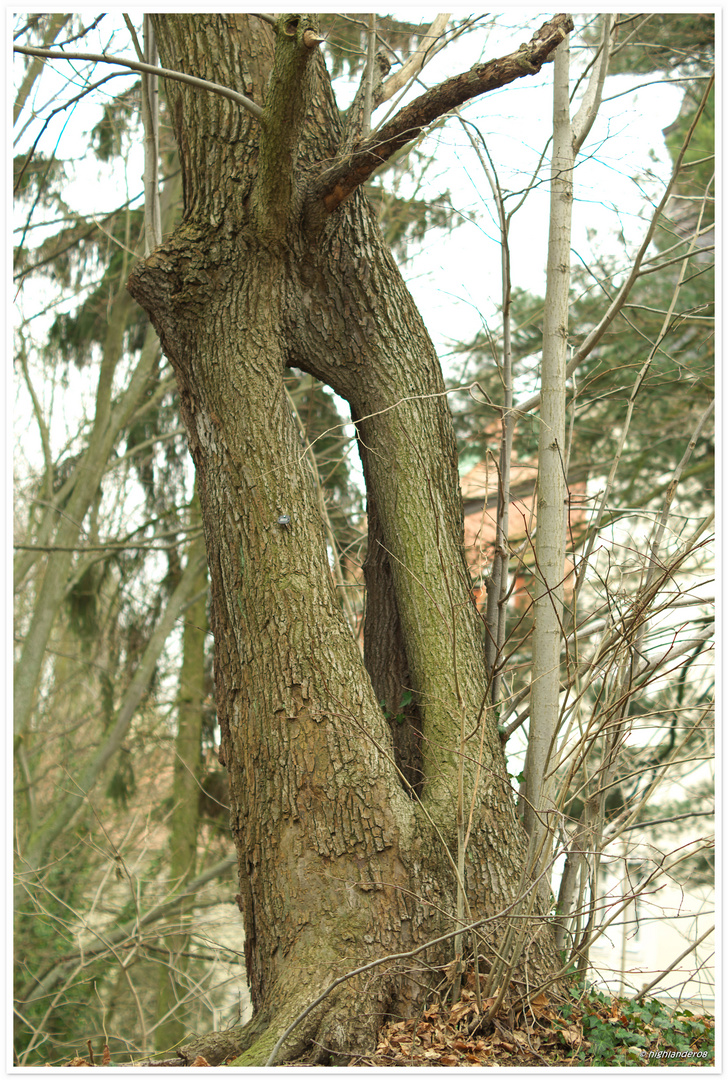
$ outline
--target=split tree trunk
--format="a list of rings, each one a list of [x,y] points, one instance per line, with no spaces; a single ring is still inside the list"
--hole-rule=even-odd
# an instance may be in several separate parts
[[[437,356],[364,197],[357,190],[330,214],[315,183],[322,167],[336,158],[341,132],[327,73],[309,33],[317,28],[312,16],[281,16],[275,45],[271,28],[251,15],[153,15],[161,63],[233,87],[264,106],[263,124],[229,101],[171,82],[166,87],[184,175],[185,215],[172,237],[134,270],[128,288],[149,313],[177,375],[181,409],[197,471],[211,580],[217,704],[231,786],[231,821],[239,862],[239,894],[254,1018],[242,1035],[240,1065],[261,1065],[288,1024],[332,979],[369,960],[412,948],[454,929],[457,767],[464,768],[467,803],[475,808],[464,881],[473,918],[495,915],[514,900],[525,846],[493,718],[484,704],[486,672],[464,557],[455,443]],[[367,672],[336,595],[312,479],[282,384],[283,370],[293,365],[323,380],[350,403],[359,434],[371,513]],[[386,1015],[407,1013],[422,996],[428,977],[419,967],[408,974],[386,967],[342,985],[290,1037],[278,1061],[306,1055],[318,1062],[369,1049]],[[378,701],[381,691],[393,701],[404,688],[414,691],[412,726],[422,733],[419,800],[397,769],[392,735]],[[534,982],[555,963],[550,931],[538,931],[529,959]],[[448,963],[453,948],[447,943],[427,953],[428,966]],[[464,761],[458,751],[462,718],[470,737]]]

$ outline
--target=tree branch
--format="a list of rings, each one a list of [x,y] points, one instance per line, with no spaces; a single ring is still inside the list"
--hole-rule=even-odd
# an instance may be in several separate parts
[[[577,154],[593,125],[601,103],[603,88],[608,68],[610,53],[609,45],[615,19],[615,15],[605,14],[603,20],[601,55],[599,62],[594,65],[587,88],[580,106],[572,121],[572,128],[574,144],[574,154]]]
[[[677,957],[654,979],[630,999],[632,1001],[639,1001],[651,990],[671,971],[687,956],[695,950],[708,936],[714,932],[716,926],[712,926],[693,942]]]
[[[438,43],[447,29],[451,16],[450,14],[438,14],[422,38],[418,47],[400,68],[395,71],[386,81],[376,99],[377,106],[385,102],[406,85],[409,80],[417,76],[428,61],[444,46],[445,42]]]
[[[362,136],[369,136],[371,129],[371,118],[373,102],[374,68],[374,63],[376,47],[376,14],[370,12],[367,48],[367,54],[364,81],[364,103],[362,123]]]
[[[296,198],[296,167],[305,114],[310,98],[311,62],[317,47],[324,39],[318,34],[318,23],[314,16],[281,15],[277,23],[274,62],[266,95],[264,119],[259,146],[258,170],[251,199],[259,234],[266,237],[268,242],[280,242],[286,234]]]
[[[429,124],[454,108],[478,96],[508,84],[526,75],[537,73],[574,26],[570,15],[560,14],[540,28],[528,44],[521,45],[518,50],[504,57],[479,65],[434,87],[401,110],[393,119],[358,148],[349,158],[336,164],[322,174],[313,198],[324,205],[326,212],[331,213],[380,166],[412,140]]]
[[[227,98],[238,104],[261,122],[263,115],[263,109],[247,97],[233,90],[215,83],[183,73],[128,59],[101,54],[70,52],[15,46],[13,52],[50,59],[79,60],[115,65],[158,77],[181,81]]]
[[[17,122],[34,84],[42,69],[42,65],[36,62],[29,66],[19,90],[13,107],[13,125]],[[50,23],[44,37],[44,44],[50,45],[58,35],[71,18],[71,15],[55,14],[51,17]]]
[[[419,75],[425,65],[431,62],[437,55],[478,23],[482,19],[486,19],[488,15],[475,15],[465,18],[458,24],[448,29],[451,14],[437,15],[429,29],[421,37],[419,48],[405,62],[380,88],[375,94],[374,103],[375,109],[392,97],[396,97],[389,110],[377,122],[375,132],[381,130],[396,113],[403,99],[417,82],[424,86]]]

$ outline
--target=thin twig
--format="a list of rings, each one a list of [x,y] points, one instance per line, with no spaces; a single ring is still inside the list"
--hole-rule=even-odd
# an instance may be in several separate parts
[[[262,122],[264,113],[261,107],[245,96],[222,85],[181,72],[105,54],[70,52],[15,46],[13,52],[49,59],[81,60],[118,66],[134,71],[154,75],[158,77],[182,82],[227,98],[238,104],[255,117],[258,121]]]

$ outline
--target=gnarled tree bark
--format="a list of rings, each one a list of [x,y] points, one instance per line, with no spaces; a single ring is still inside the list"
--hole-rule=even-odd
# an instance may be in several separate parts
[[[472,917],[499,913],[515,899],[525,848],[494,720],[485,706],[486,670],[464,555],[455,443],[437,355],[358,184],[368,173],[359,162],[397,147],[391,124],[343,162],[337,159],[342,132],[312,15],[281,15],[274,29],[253,15],[153,15],[161,63],[236,89],[264,107],[261,123],[230,101],[170,81],[167,94],[183,169],[185,213],[173,235],[133,271],[128,289],[149,313],[177,376],[182,412],[198,477],[211,581],[217,703],[231,788],[231,824],[238,854],[239,890],[254,1018],[240,1036],[240,1065],[263,1064],[279,1036],[305,1005],[332,980],[369,959],[411,948],[452,929],[457,895],[455,801],[459,766],[473,817],[464,880]],[[315,375],[348,401],[356,421],[371,507],[367,671],[336,597],[315,492],[283,387],[283,370],[291,365]],[[386,969],[345,983],[293,1031],[278,1060],[328,1060],[369,1049],[385,1016],[406,1013],[424,992],[425,974]],[[406,688],[413,693],[411,724],[421,735],[417,799],[395,763],[394,740],[378,701],[397,702]],[[536,70],[571,27],[560,15],[518,53],[519,75]],[[530,977],[535,980],[555,964],[550,929],[534,930]],[[496,84],[497,63],[486,80],[471,72],[461,81],[483,92]],[[431,966],[448,962],[453,948],[443,944],[426,957]],[[471,737],[463,760],[458,746],[462,718]],[[440,114],[428,103],[419,124]],[[504,83],[518,76],[504,63]]]

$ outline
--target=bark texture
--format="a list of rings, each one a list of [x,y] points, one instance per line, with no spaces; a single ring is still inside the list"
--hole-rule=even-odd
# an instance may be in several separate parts
[[[409,949],[453,929],[456,890],[455,794],[461,765],[474,821],[464,870],[472,917],[500,912],[515,898],[525,847],[494,722],[484,704],[486,673],[464,556],[455,442],[439,364],[426,330],[360,191],[328,214],[321,193],[321,173],[337,154],[342,134],[312,15],[280,15],[275,31],[252,15],[153,15],[161,63],[234,88],[264,107],[262,125],[233,103],[177,83],[166,88],[183,170],[186,213],[172,237],[134,269],[128,288],[149,313],[177,375],[182,412],[198,476],[211,582],[217,702],[231,791],[231,825],[238,854],[239,892],[254,1018],[241,1035],[239,1065],[262,1065],[287,1024],[332,980],[369,959]],[[344,618],[329,567],[325,536],[307,460],[282,386],[283,369],[298,366],[328,384],[349,401],[357,424],[370,508],[366,667]],[[342,1060],[369,1047],[386,1015],[407,1013],[421,998],[431,970],[453,956],[446,943],[409,971],[394,965],[344,983],[294,1030],[278,1059]],[[379,703],[396,709],[406,688],[413,694],[406,735],[398,746]],[[546,971],[553,959],[548,934],[537,931],[531,979]],[[462,758],[458,746],[462,719],[470,736]]]

